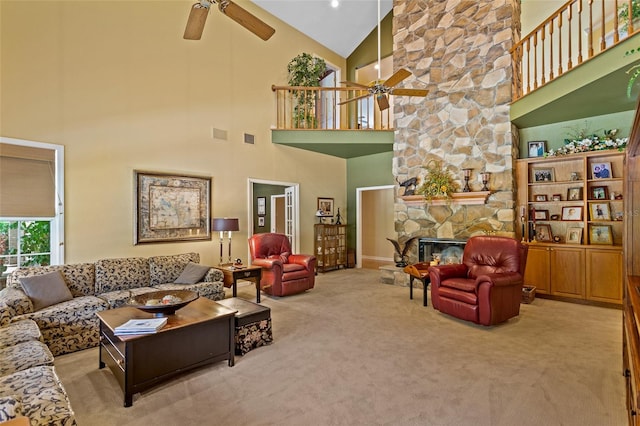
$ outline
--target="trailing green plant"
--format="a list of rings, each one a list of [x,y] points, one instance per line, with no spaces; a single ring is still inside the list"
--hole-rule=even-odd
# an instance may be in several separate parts
[[[628,31],[629,15],[629,5],[627,0],[622,0],[623,2],[618,8],[618,15],[620,27],[620,31]],[[631,19],[632,21],[640,17],[640,0],[632,0],[632,8]]]
[[[428,164],[422,167],[427,171],[420,185],[415,192],[424,195],[427,200],[430,200],[434,198],[448,198],[460,188],[449,171],[446,167],[443,167],[442,163],[431,159]]]
[[[320,84],[320,79],[325,75],[327,67],[325,62],[322,58],[316,57],[308,53],[301,53],[292,59],[288,64],[287,68],[289,77],[288,82],[289,86],[318,87]],[[315,108],[316,100],[316,91],[308,90],[294,90],[292,95],[296,98],[297,103],[294,109],[294,126],[298,128],[316,128]]]

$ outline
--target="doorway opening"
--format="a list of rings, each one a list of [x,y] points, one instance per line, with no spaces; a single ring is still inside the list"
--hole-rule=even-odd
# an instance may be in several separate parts
[[[394,250],[392,245],[386,238],[396,238],[394,219],[394,185],[356,188],[356,268],[376,269],[383,265],[394,264],[393,257]]]
[[[297,252],[300,246],[299,235],[299,183],[248,178],[248,196],[247,239],[252,235],[257,233],[276,232],[283,233],[289,237],[293,252]],[[257,202],[258,198],[264,198],[266,204],[263,215],[258,215]],[[247,259],[251,259],[248,251]]]

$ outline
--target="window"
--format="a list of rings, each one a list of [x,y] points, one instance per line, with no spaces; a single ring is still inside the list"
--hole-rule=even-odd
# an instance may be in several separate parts
[[[41,265],[51,265],[51,220],[0,220],[0,272],[4,275],[10,273],[13,269],[26,266]]]
[[[63,247],[64,225],[62,216],[64,195],[62,189],[64,185],[64,146],[0,137],[0,197],[3,201],[0,207],[0,277],[4,277],[14,268],[36,265],[52,265],[64,263],[64,252]]]

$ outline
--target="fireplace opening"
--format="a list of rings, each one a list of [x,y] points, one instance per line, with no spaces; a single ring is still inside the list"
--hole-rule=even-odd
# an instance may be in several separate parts
[[[439,254],[441,264],[448,264],[461,263],[464,247],[466,244],[467,240],[455,239],[422,238],[418,240],[419,262],[429,262],[434,259],[433,254]]]

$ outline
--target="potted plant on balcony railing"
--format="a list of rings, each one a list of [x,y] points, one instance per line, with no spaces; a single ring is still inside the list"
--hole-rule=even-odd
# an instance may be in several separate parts
[[[288,84],[292,86],[315,87],[319,87],[321,78],[326,74],[326,64],[324,60],[307,53],[301,53],[290,61],[287,68],[289,76]],[[296,105],[293,112],[294,127],[299,128],[316,128],[315,106],[316,100],[316,92],[311,90],[294,90],[293,95],[296,100]]]

